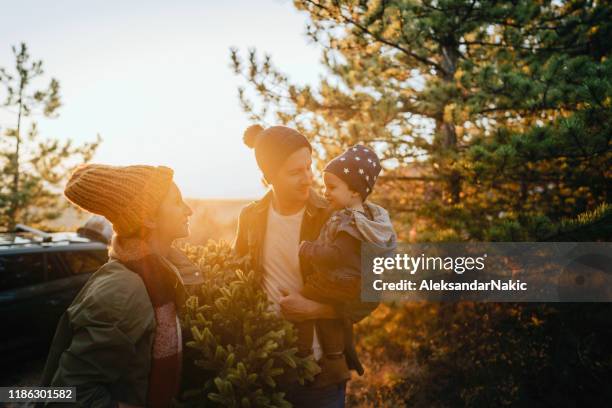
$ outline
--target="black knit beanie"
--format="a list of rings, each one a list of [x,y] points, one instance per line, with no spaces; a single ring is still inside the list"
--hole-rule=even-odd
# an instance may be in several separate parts
[[[346,183],[352,191],[358,192],[363,200],[371,193],[377,178],[381,170],[380,162],[376,154],[370,149],[362,145],[355,145],[347,150],[339,156],[330,161],[322,171],[334,174]]]
[[[306,137],[296,130],[283,126],[273,126],[265,129],[259,125],[252,125],[245,130],[243,139],[244,143],[249,147],[254,149],[257,163],[267,181],[277,172],[289,155],[306,146],[312,152],[312,148]]]

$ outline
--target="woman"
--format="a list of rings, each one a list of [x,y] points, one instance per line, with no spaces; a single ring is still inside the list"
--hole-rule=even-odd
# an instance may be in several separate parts
[[[192,213],[173,180],[173,171],[167,167],[141,166],[128,166],[124,167],[91,164],[78,167],[69,180],[64,193],[72,203],[85,210],[105,217],[113,224],[114,233],[109,253],[110,260],[91,277],[62,317],[56,332],[43,374],[43,386],[75,386],[78,405],[89,407],[169,406],[178,391],[180,379],[182,353],[181,336],[177,313],[185,299],[187,285],[200,283],[197,269],[177,251],[172,249],[173,240],[189,235],[188,218]]]

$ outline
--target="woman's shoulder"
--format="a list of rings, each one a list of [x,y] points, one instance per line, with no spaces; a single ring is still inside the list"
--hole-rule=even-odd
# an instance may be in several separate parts
[[[94,322],[116,324],[127,331],[133,329],[136,321],[140,321],[139,325],[149,326],[154,320],[154,312],[143,280],[119,261],[111,260],[94,273],[68,310],[72,323],[77,326],[90,324]]]
[[[119,298],[148,298],[145,285],[140,277],[121,262],[116,260],[110,260],[97,271],[93,276],[92,286],[96,288],[92,292],[100,297],[104,296],[106,299]]]

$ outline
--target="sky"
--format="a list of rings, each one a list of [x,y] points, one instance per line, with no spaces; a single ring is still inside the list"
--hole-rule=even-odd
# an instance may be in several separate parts
[[[0,67],[10,68],[14,64],[10,46],[26,42],[32,57],[43,60],[47,80],[53,77],[59,79],[63,105],[56,119],[38,118],[41,137],[70,138],[78,143],[93,141],[98,133],[104,139],[94,158],[94,162],[118,165],[141,164],[167,165],[175,170],[175,180],[187,198],[257,198],[265,192],[253,153],[242,142],[242,133],[250,123],[238,104],[237,87],[244,83],[230,68],[229,47],[237,47],[244,57],[250,47],[271,55],[275,64],[296,83],[315,83],[322,72],[319,49],[305,36],[307,15],[296,10],[291,1],[279,0],[233,1],[107,1],[89,2],[70,0],[43,1],[24,0],[3,4],[0,19]],[[0,111],[0,127],[13,126],[14,116],[10,111]]]

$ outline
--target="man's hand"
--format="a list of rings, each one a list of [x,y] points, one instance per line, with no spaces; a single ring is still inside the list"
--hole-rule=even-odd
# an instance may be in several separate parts
[[[303,297],[298,291],[291,291],[284,288],[279,288],[282,295],[279,303],[283,317],[290,321],[298,322],[315,319],[332,319],[338,317],[332,306],[316,302]]]

